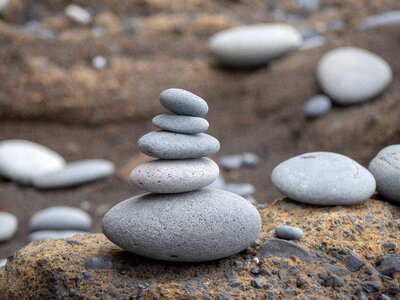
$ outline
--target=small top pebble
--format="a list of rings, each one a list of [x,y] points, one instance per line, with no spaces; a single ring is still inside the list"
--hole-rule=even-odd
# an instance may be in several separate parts
[[[160,101],[163,106],[172,112],[177,114],[184,115],[200,117],[205,116],[208,112],[208,106],[205,100],[198,96],[188,91],[181,89],[176,88],[172,88],[164,91],[160,94]]]

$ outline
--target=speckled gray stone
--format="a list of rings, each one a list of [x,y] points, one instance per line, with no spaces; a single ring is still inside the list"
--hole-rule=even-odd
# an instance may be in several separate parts
[[[316,118],[324,115],[328,113],[330,110],[332,106],[331,101],[329,98],[324,95],[316,95],[307,101],[304,105],[304,113],[307,118]]]
[[[390,67],[387,62],[380,57],[373,53],[363,49],[352,47],[347,47],[343,48],[338,48],[330,51],[323,56],[319,62],[317,68],[317,78],[321,87],[327,95],[331,97],[333,101],[343,105],[349,105],[364,102],[373,98],[382,93],[392,80],[392,72]]]
[[[188,91],[181,89],[176,88],[172,88],[164,91],[160,94],[160,101],[162,105],[170,111],[177,114],[182,115],[201,117],[206,115],[208,111],[208,106],[205,100],[198,96]]]
[[[400,203],[400,145],[391,145],[381,150],[370,163],[369,168],[370,172],[372,173],[376,180],[377,187],[377,191],[386,198],[395,202]]]
[[[256,208],[246,200],[239,196],[225,191],[212,189],[202,189],[186,193],[162,195],[156,194],[146,194],[129,199],[114,206],[105,216],[103,220],[103,232],[112,242],[124,249],[139,255],[162,260],[192,262],[214,260],[235,254],[247,248],[257,239],[261,228],[261,218]]]
[[[64,239],[72,237],[76,235],[84,235],[89,233],[85,231],[69,230],[40,230],[42,231],[37,231],[30,234],[29,233],[28,240],[31,241],[36,241],[54,239]]]
[[[44,230],[82,230],[84,231],[90,229],[92,225],[92,221],[90,215],[81,209],[73,207],[61,206],[54,206],[39,211],[32,216],[29,222],[29,227],[31,231]]]
[[[202,133],[191,135],[175,133],[164,131],[154,131],[145,135],[139,139],[138,144],[140,151],[150,156],[163,159],[187,159],[204,157],[218,152],[220,145],[219,141],[215,138],[209,135]]]
[[[279,164],[273,171],[271,176],[273,185],[282,193],[292,199],[300,202],[318,205],[348,205],[355,204],[367,199],[374,193],[376,185],[374,177],[369,171],[353,160],[343,155],[330,152],[312,152],[294,157]]]
[[[222,65],[238,68],[252,68],[262,66],[266,64],[270,61],[279,57],[299,47],[302,42],[301,34],[293,27],[289,25],[276,23],[278,24],[267,24],[244,26],[224,30],[213,35],[209,41],[209,48],[212,54]]]
[[[226,183],[223,189],[230,192],[237,194],[243,197],[246,197],[251,195],[255,192],[255,188],[252,184],[246,183]]]
[[[286,225],[279,225],[275,227],[275,233],[277,237],[287,240],[298,240],[302,238],[304,234],[302,230],[300,228]]]
[[[5,212],[0,212],[0,242],[2,242],[10,240],[15,234],[17,230],[18,226],[18,222],[17,218],[13,214]]]
[[[31,184],[34,178],[40,175],[61,170],[65,165],[64,159],[57,153],[46,147],[36,143],[24,140],[8,140],[0,142],[0,175],[8,178],[22,184]]]
[[[219,173],[218,165],[210,159],[205,157],[197,159],[177,160],[157,160],[142,164],[135,168],[132,172],[130,177],[133,183],[142,190],[155,193],[178,193],[196,190],[204,187],[210,184],[215,180]]]
[[[62,170],[38,176],[33,180],[33,184],[36,188],[45,189],[65,188],[79,185],[98,180],[108,176],[114,172],[115,168],[114,164],[108,160],[96,159],[89,160],[83,160],[70,163]]]
[[[190,116],[176,115],[171,115],[163,114],[157,116],[153,118],[152,123],[157,127],[161,129],[173,132],[180,133],[193,134],[206,132],[209,126],[209,124],[207,120],[203,118]]]

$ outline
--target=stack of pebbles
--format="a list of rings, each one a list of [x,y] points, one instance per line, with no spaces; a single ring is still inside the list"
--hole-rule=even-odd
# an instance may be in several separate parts
[[[205,188],[216,179],[219,173],[219,168],[213,161],[205,157],[217,152],[220,146],[217,139],[204,133],[208,128],[208,122],[202,118],[208,111],[208,105],[203,99],[187,91],[179,89],[168,89],[159,96],[161,104],[176,115],[159,115],[153,119],[153,124],[162,130],[148,133],[139,140],[139,148],[143,153],[159,159],[138,166],[131,174],[131,180],[136,186],[150,193],[132,198],[118,204],[107,213],[103,220],[103,232],[111,241],[126,250],[136,254],[162,260],[191,262],[212,260],[233,255],[245,249],[257,239],[261,228],[261,221],[258,211],[245,199],[233,193],[221,190]]]

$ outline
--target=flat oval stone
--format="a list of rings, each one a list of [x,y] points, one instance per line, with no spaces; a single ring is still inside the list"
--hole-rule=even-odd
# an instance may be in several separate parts
[[[219,141],[215,138],[209,135],[202,133],[191,135],[175,133],[164,131],[152,131],[139,139],[138,144],[140,151],[150,156],[163,159],[185,159],[205,157],[215,153],[219,151],[220,145]]]
[[[287,240],[298,240],[302,238],[304,234],[304,233],[300,228],[286,225],[277,225],[275,228],[275,232],[277,237]]]
[[[209,126],[208,121],[203,118],[190,116],[176,115],[171,115],[163,114],[157,116],[153,118],[152,123],[157,127],[161,129],[169,131],[178,133],[193,134],[206,132]]]
[[[324,115],[328,113],[332,106],[331,101],[329,98],[324,95],[316,95],[307,101],[304,105],[304,112],[307,118],[316,118]]]
[[[39,211],[32,216],[29,222],[29,227],[31,231],[46,230],[89,230],[92,225],[92,220],[89,214],[81,209],[73,207],[61,206],[54,206]]]
[[[213,35],[209,41],[209,48],[212,54],[222,65],[239,68],[252,68],[262,66],[266,64],[270,61],[279,57],[301,46],[302,40],[301,34],[293,27],[289,25],[276,23],[278,24],[267,24],[244,26],[224,30]]]
[[[319,205],[348,205],[355,204],[367,199],[374,193],[376,185],[374,177],[369,171],[353,160],[343,155],[329,152],[312,152],[294,157],[279,164],[273,171],[271,176],[273,185],[282,193],[292,199],[305,203]]]
[[[172,261],[192,262],[214,260],[235,254],[247,248],[257,239],[261,228],[261,218],[256,208],[246,200],[239,196],[226,191],[211,189],[202,189],[186,193],[162,195],[158,194],[146,194],[129,199],[114,206],[105,216],[103,220],[103,232],[112,242],[124,249],[139,255],[161,260]]]
[[[89,233],[85,231],[69,230],[40,230],[42,231],[37,231],[30,234],[29,233],[28,240],[31,241],[37,241],[53,239],[64,239],[72,237],[78,235],[84,235]]]
[[[177,114],[182,115],[201,117],[206,115],[208,111],[208,106],[205,100],[198,96],[188,91],[181,89],[176,88],[172,88],[164,91],[160,94],[160,101],[162,105],[170,111]]]
[[[46,147],[36,143],[24,140],[7,140],[0,143],[0,175],[22,184],[30,184],[37,176],[63,169],[65,165],[64,159],[57,153]]]
[[[142,164],[135,168],[132,172],[130,177],[133,183],[139,188],[148,192],[157,193],[178,193],[191,191],[202,188],[210,184],[215,180],[219,173],[218,165],[215,162],[208,158],[203,157],[198,159],[176,160],[157,160]]]
[[[18,222],[17,218],[13,214],[5,212],[0,212],[0,242],[4,242],[10,240],[15,234],[17,230],[18,226]]]
[[[372,173],[376,180],[377,187],[377,191],[386,198],[395,202],[400,203],[400,145],[391,145],[381,150],[373,159],[370,163],[369,167],[369,171]]]
[[[38,176],[33,180],[33,184],[36,188],[45,189],[65,188],[79,185],[95,181],[111,175],[114,171],[115,167],[113,163],[107,160],[95,159],[83,160],[70,163],[62,170]]]
[[[373,53],[363,49],[352,47],[344,47],[335,49],[325,54],[318,63],[317,70],[317,78],[320,85],[324,92],[331,97],[333,101],[343,105],[349,105],[364,102],[373,98],[382,93],[392,80],[392,72],[390,67],[387,62],[380,57]]]

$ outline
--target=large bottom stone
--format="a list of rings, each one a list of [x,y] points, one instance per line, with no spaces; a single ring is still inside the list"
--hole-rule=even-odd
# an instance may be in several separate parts
[[[261,228],[261,220],[257,209],[245,199],[235,194],[226,191],[210,189],[203,189],[187,193],[163,195],[157,194],[146,194],[132,198],[120,203],[111,209],[105,216],[103,220],[103,232],[112,242],[124,249],[139,255],[162,260],[192,262],[214,260],[235,254],[247,248],[257,239]]]

